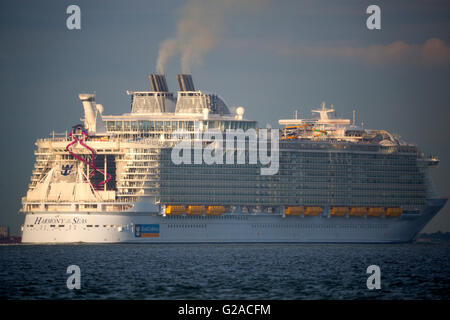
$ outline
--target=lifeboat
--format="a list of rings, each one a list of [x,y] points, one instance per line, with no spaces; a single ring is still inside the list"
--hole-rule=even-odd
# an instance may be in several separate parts
[[[202,215],[205,211],[205,206],[191,205],[189,205],[187,211],[185,212],[189,215]]]
[[[330,211],[330,215],[333,216],[345,216],[349,211],[348,207],[331,207]]]
[[[323,211],[324,210],[320,207],[316,206],[311,206],[313,207],[306,207],[304,214],[306,216],[319,216]]]
[[[285,215],[299,216],[300,215],[304,212],[304,207],[302,206],[294,206],[292,207],[286,207],[285,210]]]
[[[220,215],[226,211],[224,206],[208,206],[207,211],[206,209],[206,214],[209,215]]]
[[[352,216],[363,216],[365,213],[366,215],[367,209],[364,207],[352,207],[350,210],[349,215]]]
[[[186,211],[185,206],[177,205],[167,205],[165,211],[166,215],[180,215],[184,213]]]
[[[367,215],[368,216],[374,216],[378,217],[383,215],[385,210],[383,209],[385,208],[377,207],[370,207],[372,208],[368,208]]]
[[[386,209],[385,214],[388,217],[397,217],[401,215],[402,213],[402,209],[397,207],[391,207]]]

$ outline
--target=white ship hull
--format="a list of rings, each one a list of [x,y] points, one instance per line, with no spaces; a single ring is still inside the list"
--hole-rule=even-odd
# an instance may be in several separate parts
[[[411,242],[446,202],[446,199],[433,199],[419,212],[415,214],[406,213],[396,218],[374,217],[329,217],[324,215],[316,217],[285,217],[274,214],[248,214],[242,213],[224,214],[220,216],[162,216],[156,212],[151,213],[142,211],[122,213],[100,212],[83,213],[77,212],[42,212],[26,213],[25,223],[23,227],[22,242],[27,243],[156,243],[186,243],[275,242],[316,243],[388,243]]]

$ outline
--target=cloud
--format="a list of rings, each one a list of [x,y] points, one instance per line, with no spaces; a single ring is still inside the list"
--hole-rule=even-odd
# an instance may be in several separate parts
[[[343,45],[324,45],[302,46],[293,47],[289,46],[278,46],[274,51],[281,56],[293,56],[323,59],[332,59],[352,61],[360,61],[371,65],[400,64],[405,64],[425,66],[445,66],[450,65],[450,46],[442,40],[435,38],[430,38],[422,44],[409,44],[402,41],[397,41],[387,45],[374,45],[362,47]]]

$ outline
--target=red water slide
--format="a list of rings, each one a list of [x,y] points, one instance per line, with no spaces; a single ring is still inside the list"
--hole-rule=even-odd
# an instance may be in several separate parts
[[[72,137],[73,141],[69,143],[66,147],[66,151],[67,151],[75,158],[84,163],[94,170],[90,171],[89,178],[96,174],[94,172],[99,172],[105,176],[105,172],[96,167],[94,160],[96,156],[95,151],[91,147],[87,146],[84,142],[88,137],[88,133],[81,131],[83,137],[79,140],[71,131],[68,137]],[[72,151],[68,148],[77,143],[80,143],[83,147],[89,150],[92,154],[91,161],[89,162],[72,152]],[[101,190],[104,184],[111,180],[111,175],[106,172],[107,179],[93,186],[95,190]]]

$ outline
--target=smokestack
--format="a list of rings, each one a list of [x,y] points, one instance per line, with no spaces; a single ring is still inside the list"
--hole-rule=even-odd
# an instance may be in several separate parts
[[[149,80],[151,85],[152,91],[159,92],[168,92],[168,88],[165,76],[164,75],[154,74],[150,74],[149,76]]]
[[[180,91],[195,91],[194,84],[192,79],[192,75],[188,74],[178,74],[177,76],[177,80],[179,87]]]

